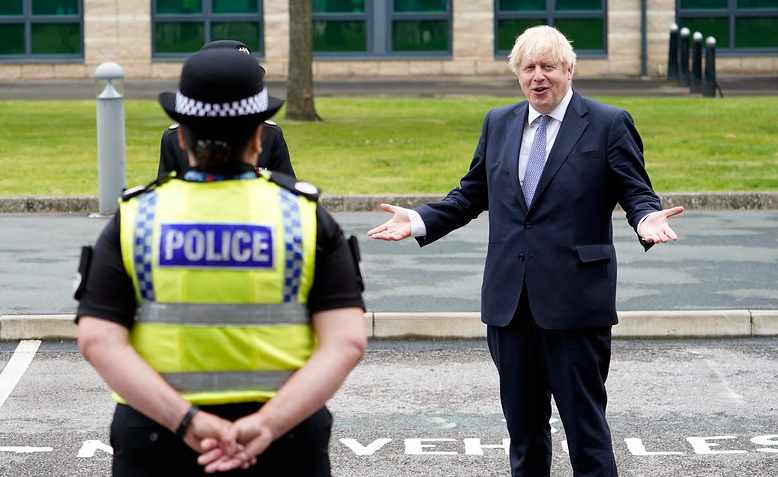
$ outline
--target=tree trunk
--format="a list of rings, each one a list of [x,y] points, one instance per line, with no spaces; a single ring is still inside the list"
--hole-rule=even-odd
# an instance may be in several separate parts
[[[314,98],[312,62],[312,0],[289,0],[289,54],[287,88],[286,118],[292,120],[315,121],[321,120],[315,109]]]

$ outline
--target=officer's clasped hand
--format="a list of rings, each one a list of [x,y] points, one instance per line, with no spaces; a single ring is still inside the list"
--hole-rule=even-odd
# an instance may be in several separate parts
[[[238,454],[242,449],[237,442],[237,432],[232,426],[231,422],[209,413],[201,410],[194,414],[183,438],[186,443],[193,449],[199,453],[204,453],[207,449],[203,447],[203,442],[213,442],[213,446],[217,447],[227,454],[232,455]]]
[[[263,421],[262,417],[258,414],[251,414],[232,423],[230,427],[230,435],[234,435],[236,439],[236,446],[232,449],[220,444],[219,440],[214,437],[205,438],[200,444],[201,454],[198,460],[198,464],[205,466],[205,473],[223,472],[241,468],[245,469],[257,462],[256,457],[265,451],[274,439],[272,431]]]

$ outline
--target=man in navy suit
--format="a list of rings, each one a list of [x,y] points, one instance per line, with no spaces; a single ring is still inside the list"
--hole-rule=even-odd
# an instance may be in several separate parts
[[[582,97],[571,88],[576,58],[568,40],[553,27],[541,26],[528,29],[516,39],[509,61],[527,101],[490,111],[486,116],[470,168],[456,188],[440,201],[411,210],[382,203],[382,209],[393,214],[392,219],[368,232],[373,239],[401,240],[414,235],[422,247],[466,224],[485,210],[489,211],[489,241],[482,291],[481,318],[487,325],[488,346],[499,373],[501,402],[511,440],[509,452],[512,477],[550,476],[551,446],[549,421],[553,394],[566,435],[575,477],[617,476],[610,431],[606,419],[606,381],[610,359],[611,327],[618,322],[615,306],[616,260],[613,244],[612,213],[618,202],[644,247],[677,239],[667,219],[684,211],[679,207],[661,210],[660,200],[653,191],[644,164],[641,139],[628,112]]]

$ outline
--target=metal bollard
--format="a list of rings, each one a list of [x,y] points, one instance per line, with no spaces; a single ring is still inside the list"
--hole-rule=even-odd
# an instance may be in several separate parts
[[[685,27],[680,30],[679,51],[679,80],[681,86],[690,86],[689,58],[690,36],[690,30]]]
[[[702,49],[703,37],[700,32],[695,32],[692,37],[692,72],[690,84],[690,93],[695,93],[697,94],[702,93]]]
[[[115,214],[118,208],[118,200],[126,186],[125,175],[125,121],[123,103],[123,70],[118,64],[109,62],[99,65],[95,73],[99,91],[96,110],[98,154],[98,190],[99,214],[103,216]]]
[[[669,48],[668,55],[667,76],[667,80],[678,80],[678,51],[679,29],[677,24],[673,23],[670,27]]]
[[[716,39],[710,35],[706,40],[705,57],[705,66],[702,93],[704,97],[715,97],[717,86],[716,78],[715,55]]]

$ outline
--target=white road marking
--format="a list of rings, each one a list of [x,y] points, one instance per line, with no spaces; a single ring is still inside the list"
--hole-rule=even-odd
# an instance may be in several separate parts
[[[89,458],[94,457],[95,453],[99,450],[113,456],[113,448],[110,446],[105,444],[98,440],[86,440],[82,445],[77,455],[78,458]]]
[[[704,359],[705,363],[712,372],[714,372],[726,389],[727,393],[727,396],[735,401],[739,404],[744,404],[744,399],[742,395],[736,392],[735,392],[717,366],[716,363],[709,359]]]
[[[388,443],[393,440],[389,438],[383,438],[377,439],[365,446],[360,443],[355,439],[349,438],[341,438],[339,441],[353,451],[357,456],[368,456],[372,455]]]
[[[54,448],[48,447],[32,447],[10,446],[0,447],[0,452],[26,453],[33,453],[52,452]]]
[[[641,439],[637,438],[624,438],[625,442],[629,450],[632,455],[641,456],[668,455],[684,455],[684,452],[672,451],[647,451]]]
[[[0,374],[0,408],[12,392],[32,361],[41,343],[41,340],[24,340],[19,342],[12,356]]]

